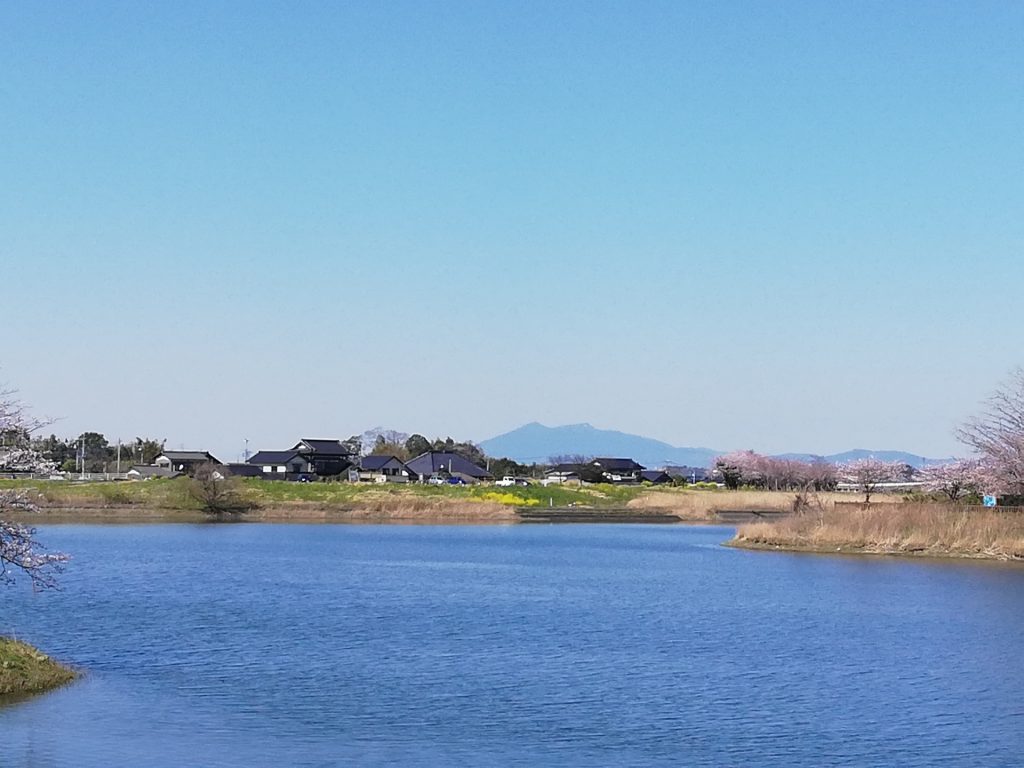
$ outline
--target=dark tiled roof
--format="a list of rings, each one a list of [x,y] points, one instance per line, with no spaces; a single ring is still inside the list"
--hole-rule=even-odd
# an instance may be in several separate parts
[[[180,476],[181,473],[172,469],[162,467],[143,465],[136,465],[129,468],[129,474],[137,474],[144,478],[149,478],[153,477],[162,478],[171,478]]]
[[[443,471],[455,474],[461,474],[478,479],[487,479],[492,476],[484,469],[474,464],[458,454],[446,452],[426,452],[406,463],[407,467],[421,477],[428,476]]]
[[[248,459],[247,463],[255,465],[270,464],[286,464],[295,458],[300,456],[299,452],[292,449],[288,451],[260,451]]]
[[[378,470],[383,468],[392,461],[396,462],[402,466],[402,462],[394,456],[384,455],[370,455],[363,457],[360,461],[360,469],[368,471]]]
[[[294,448],[294,450],[301,450],[305,447],[310,451],[314,453],[320,453],[332,455],[347,455],[350,453],[341,442],[337,440],[315,439],[309,439],[303,438]]]
[[[217,463],[221,463],[208,452],[198,451],[165,451],[160,454],[173,462],[178,461],[184,461],[188,462],[197,461],[211,461]]]
[[[633,460],[628,458],[595,458],[592,463],[599,466],[604,470],[609,471],[631,471],[642,470],[645,468]]]
[[[258,477],[262,476],[262,471],[261,467],[253,464],[239,463],[224,464],[221,470],[232,476],[251,477]]]
[[[558,464],[551,468],[548,472],[557,473],[578,473],[585,468],[590,468],[586,465],[572,464]]]
[[[666,472],[658,470],[645,470],[640,472],[641,479],[652,483],[663,482],[667,482],[671,480],[671,477]]]

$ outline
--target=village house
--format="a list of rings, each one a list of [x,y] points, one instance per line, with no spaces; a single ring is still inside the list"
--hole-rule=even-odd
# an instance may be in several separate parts
[[[633,460],[624,458],[598,458],[584,463],[564,464],[557,465],[545,472],[544,485],[570,483],[614,483],[618,484],[639,483],[643,479],[641,474],[645,468]]]
[[[347,447],[338,440],[302,439],[292,449],[285,451],[260,451],[250,457],[246,463],[260,467],[264,479],[295,480],[315,477],[339,477],[355,464],[356,458]]]
[[[248,459],[248,464],[260,467],[264,479],[292,479],[296,476],[309,472],[309,462],[297,451],[259,451]]]
[[[218,465],[223,464],[218,459],[208,452],[202,451],[163,451],[154,461],[153,466],[176,471],[188,475],[194,475],[196,468],[206,463]]]
[[[599,470],[605,481],[612,483],[637,483],[641,481],[641,472],[646,468],[630,458],[595,458],[589,464]]]
[[[404,463],[396,457],[384,455],[369,455],[361,458],[357,467],[349,469],[349,479],[354,482],[395,483],[410,483],[413,474]]]
[[[459,454],[448,452],[428,451],[407,462],[406,466],[419,482],[426,482],[433,478],[456,478],[467,484],[473,484],[485,481],[493,480],[493,476],[485,469],[473,463]]]

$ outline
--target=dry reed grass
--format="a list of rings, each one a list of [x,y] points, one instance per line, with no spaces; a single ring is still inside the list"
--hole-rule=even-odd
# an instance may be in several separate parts
[[[782,491],[749,491],[745,490],[727,491],[649,491],[648,492],[628,502],[626,506],[631,509],[664,511],[673,513],[685,520],[714,521],[718,511],[793,511],[797,493]],[[817,495],[818,502],[830,507],[839,499],[849,500],[849,496],[844,494],[823,493]]]
[[[854,551],[891,554],[912,554],[1003,559],[1024,559],[1024,514],[935,503],[906,503],[833,508],[821,507],[772,522],[759,522],[740,526],[731,544],[739,546],[768,547],[817,551]]]
[[[446,498],[412,497],[389,497],[383,496],[361,499],[356,503],[344,506],[303,502],[280,503],[260,509],[244,517],[249,520],[278,521],[293,521],[298,520],[347,522],[367,521],[438,522],[513,522],[517,517],[514,508],[498,503]]]

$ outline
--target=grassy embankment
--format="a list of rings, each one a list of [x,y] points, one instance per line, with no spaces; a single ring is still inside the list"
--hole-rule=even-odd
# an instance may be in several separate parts
[[[562,508],[604,510],[620,519],[629,513],[663,515],[693,522],[717,522],[716,511],[746,509],[787,511],[792,508],[793,494],[780,492],[702,490],[602,485],[575,487],[533,485],[528,487],[501,488],[491,485],[469,486],[388,485],[337,483],[287,483],[254,479],[238,482],[239,493],[253,507],[242,519],[261,521],[338,521],[513,522],[519,519],[517,509]],[[35,522],[96,521],[185,521],[205,519],[197,502],[188,494],[188,479],[135,482],[0,481],[0,487],[31,488],[42,511],[30,519]]]
[[[8,638],[0,637],[0,695],[15,695],[36,693],[52,689],[71,681],[77,677],[77,672],[58,663],[28,644]]]
[[[939,503],[876,503],[865,505],[829,505],[771,522],[752,523],[740,526],[730,545],[747,548],[821,552],[830,552],[1014,560],[1024,559],[1024,514],[1013,511],[1001,511]]]

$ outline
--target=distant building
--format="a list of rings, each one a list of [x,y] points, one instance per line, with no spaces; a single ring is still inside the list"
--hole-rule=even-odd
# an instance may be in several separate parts
[[[344,475],[358,458],[339,440],[302,439],[292,449],[283,451],[258,451],[245,463],[260,467],[262,477],[266,479],[293,480],[317,477],[336,477]]]
[[[154,461],[154,466],[173,470],[190,476],[194,474],[197,467],[208,463],[218,465],[223,464],[218,459],[208,452],[202,451],[164,451]]]
[[[131,467],[126,473],[126,477],[130,480],[147,480],[155,478],[172,478],[181,476],[182,472],[163,466],[136,465]]]
[[[289,475],[294,476],[309,472],[309,462],[297,451],[259,451],[248,459],[248,464],[258,467],[265,479],[289,479]]]
[[[584,463],[572,463],[556,465],[545,472],[545,484],[580,483],[602,483],[625,484],[638,483],[642,481],[641,474],[646,468],[629,458],[612,458],[604,457],[594,459]]]
[[[646,468],[630,458],[595,458],[589,463],[599,470],[605,481],[613,483],[637,483],[641,481],[641,472]]]
[[[358,467],[349,469],[349,479],[353,481],[383,483],[407,483],[411,481],[413,474],[404,462],[393,456],[381,455],[370,455],[361,458]]]
[[[489,480],[493,480],[493,476],[485,469],[457,454],[449,452],[428,451],[405,463],[408,469],[418,481],[425,482],[435,476],[444,476],[458,478],[467,483],[476,483]]]
[[[642,482],[646,482],[658,485],[671,483],[673,479],[668,473],[662,470],[644,470],[640,472],[640,478]]]
[[[307,462],[309,466],[308,471],[320,476],[328,477],[340,475],[355,463],[357,458],[344,444],[337,440],[317,439],[301,439],[292,449],[300,454]]]

